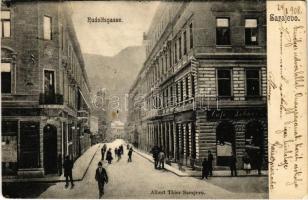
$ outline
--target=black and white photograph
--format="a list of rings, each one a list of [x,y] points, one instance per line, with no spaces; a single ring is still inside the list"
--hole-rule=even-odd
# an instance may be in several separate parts
[[[282,88],[269,81],[267,57],[267,0],[154,1],[45,1],[1,0],[1,170],[2,196],[6,198],[97,199],[268,199],[271,186],[269,182],[269,164],[274,163],[268,140],[268,98],[274,97],[269,94]]]

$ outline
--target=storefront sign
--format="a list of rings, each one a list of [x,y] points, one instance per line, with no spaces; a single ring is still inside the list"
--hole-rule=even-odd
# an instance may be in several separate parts
[[[262,109],[234,109],[230,110],[226,109],[222,110],[212,110],[206,111],[207,113],[207,119],[210,120],[232,119],[244,119],[261,118],[265,118],[266,116],[266,109],[264,108]]]

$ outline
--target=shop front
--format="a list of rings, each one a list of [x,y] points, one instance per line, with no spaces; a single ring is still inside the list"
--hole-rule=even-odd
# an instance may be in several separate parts
[[[236,109],[226,108],[225,109],[205,111],[206,117],[205,125],[199,127],[202,134],[200,142],[202,149],[199,157],[206,157],[209,150],[214,154],[215,160],[213,164],[217,167],[226,167],[230,165],[230,159],[233,154],[237,160],[237,165],[240,170],[243,166],[242,158],[246,153],[250,157],[252,168],[255,170],[260,163],[267,163],[267,114],[265,108],[240,108]]]

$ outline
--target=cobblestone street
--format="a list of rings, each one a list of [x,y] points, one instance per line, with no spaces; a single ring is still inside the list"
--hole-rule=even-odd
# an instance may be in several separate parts
[[[267,177],[243,177],[239,178],[223,177],[214,177],[206,181],[190,177],[179,177],[170,172],[159,170],[155,170],[152,163],[137,154],[133,153],[133,163],[127,163],[127,152],[125,148],[123,158],[118,162],[115,159],[111,165],[104,162],[109,178],[109,182],[105,188],[105,194],[102,198],[267,198]],[[65,189],[63,182],[51,186],[38,197],[43,198],[98,198],[98,190],[94,175],[97,164],[101,158],[99,150],[95,156],[87,173],[83,180],[75,183],[74,189]],[[108,148],[114,148],[120,145],[121,141],[117,140],[108,144]],[[244,185],[241,187],[233,187],[236,185]],[[243,192],[248,191],[249,193]]]

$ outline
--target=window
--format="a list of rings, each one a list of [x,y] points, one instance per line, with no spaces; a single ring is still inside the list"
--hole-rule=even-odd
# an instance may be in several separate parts
[[[182,57],[182,48],[181,44],[182,40],[181,35],[178,39],[178,44],[179,42],[178,46],[179,45],[178,47],[179,59],[183,58]]]
[[[245,19],[245,44],[248,45],[258,45],[258,38],[257,19]]]
[[[217,18],[216,21],[216,44],[219,45],[230,45],[230,34],[229,19],[227,18]]]
[[[11,93],[11,63],[1,63],[1,92],[4,93]]]
[[[186,31],[184,31],[183,34],[184,46],[184,50],[183,54],[186,55],[187,51],[187,44]]]
[[[223,97],[230,97],[231,95],[231,70],[227,69],[220,69],[218,70],[217,71],[218,89],[218,96]]]
[[[180,96],[181,94],[180,101],[182,102],[184,99],[184,88],[183,84],[184,86],[183,81],[180,81],[180,93],[181,91]]]
[[[177,63],[177,42],[175,42],[174,47],[174,63]]]
[[[189,31],[190,33],[189,32],[190,36],[190,48],[193,48],[193,24],[191,23],[189,27]]]
[[[185,79],[186,93],[186,99],[190,98],[189,97],[189,82],[188,75]]]
[[[191,96],[194,97],[195,95],[195,88],[194,75],[191,75],[191,88],[192,86],[191,91]]]
[[[260,73],[258,69],[247,69],[246,72],[246,92],[247,96],[260,96]]]
[[[171,86],[170,89],[170,105],[173,105],[173,86]]]
[[[10,11],[1,11],[1,20],[2,36],[4,38],[9,38],[11,35],[11,22]]]
[[[45,99],[46,103],[49,103],[53,101],[55,97],[55,82],[54,71],[46,70],[44,72],[44,87]]]
[[[176,103],[180,102],[179,101],[179,91],[178,93],[179,87],[177,82],[176,84]]]
[[[52,38],[52,18],[47,16],[44,16],[44,22],[43,27],[44,33],[43,31],[44,37],[44,39],[47,40],[51,40]]]

